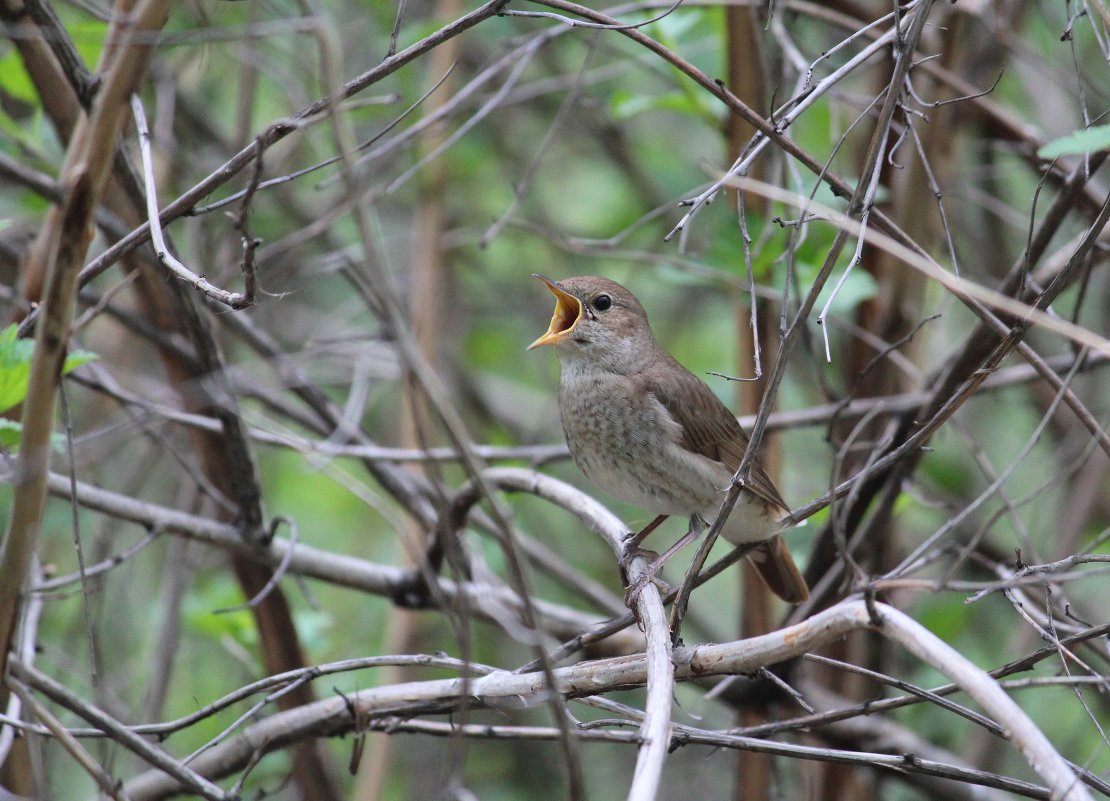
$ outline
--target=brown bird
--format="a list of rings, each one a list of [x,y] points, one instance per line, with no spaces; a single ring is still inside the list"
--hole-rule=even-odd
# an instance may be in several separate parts
[[[660,516],[629,541],[626,556],[638,550],[639,542],[668,515],[690,517],[691,531],[648,568],[652,576],[664,560],[700,533],[705,521],[714,521],[750,440],[733,415],[704,382],[681,365],[656,342],[643,307],[628,289],[608,279],[589,276],[570,278],[558,283],[534,274],[556,296],[556,306],[547,332],[528,347],[553,345],[560,363],[559,409],[568,446],[575,464],[595,485],[616,498]],[[764,469],[755,462],[745,489],[720,533],[733,544],[762,543],[749,557],[770,589],[787,602],[796,604],[808,599],[808,588],[779,533],[789,521],[788,507]]]

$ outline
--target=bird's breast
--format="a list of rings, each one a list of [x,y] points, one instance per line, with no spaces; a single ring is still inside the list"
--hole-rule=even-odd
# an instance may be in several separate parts
[[[638,390],[636,383],[626,376],[564,365],[560,381],[559,405],[568,447],[577,466],[594,483],[610,495],[656,514],[683,515],[700,514],[720,503],[720,490],[727,486],[730,475],[725,466],[680,447],[681,427],[653,395]]]

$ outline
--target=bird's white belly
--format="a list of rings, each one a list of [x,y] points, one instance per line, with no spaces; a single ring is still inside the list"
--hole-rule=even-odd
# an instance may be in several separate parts
[[[679,446],[681,427],[653,396],[632,398],[625,383],[602,377],[581,374],[564,364],[560,389],[563,424],[571,454],[577,466],[594,484],[613,497],[652,513],[687,517],[697,514],[710,523],[716,518],[733,475],[725,465]],[[776,533],[775,522],[768,517],[763,502],[747,493],[737,503],[722,533],[730,542],[739,543],[763,540]]]
[[[697,514],[711,525],[718,515],[730,485],[731,473],[717,463],[695,455],[690,460],[684,452],[656,459],[656,463],[647,469],[627,469],[607,459],[576,458],[576,462],[589,479],[609,495],[653,513],[687,517]],[[749,493],[743,493],[735,504],[721,533],[726,540],[736,545],[768,539],[778,532],[777,520],[770,517],[765,502]],[[671,464],[676,469],[661,476],[654,468],[660,463]],[[691,464],[692,459],[698,460],[703,464]],[[666,482],[667,475],[677,480]]]
[[[778,517],[769,513],[767,504],[748,491],[740,496],[720,534],[734,546],[768,539],[779,532]]]
[[[606,493],[626,503],[639,507],[656,514],[687,516],[693,512],[691,493],[685,488],[664,485],[663,477],[649,466],[637,465],[628,466],[617,464],[612,460],[584,454],[575,457],[576,464],[589,479]]]
[[[634,397],[627,391],[627,384],[594,374],[581,374],[564,364],[560,393],[563,412],[563,427],[574,462],[591,481],[610,495],[656,515],[699,516],[713,524],[724,500],[733,475],[725,465],[679,446],[680,427],[653,395]],[[768,516],[765,503],[749,493],[739,499],[721,534],[735,545],[769,538],[777,533],[776,520]]]
[[[564,366],[560,391],[563,428],[574,462],[590,480],[610,495],[656,514],[689,515],[706,505],[719,489],[721,476],[713,474],[708,460],[690,470],[689,459],[694,456],[678,446],[679,427],[658,401],[632,397],[626,384],[604,376],[581,376]]]

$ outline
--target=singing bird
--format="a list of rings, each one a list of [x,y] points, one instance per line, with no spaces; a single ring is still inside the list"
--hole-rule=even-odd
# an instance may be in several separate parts
[[[548,330],[528,347],[553,346],[560,365],[558,403],[567,444],[574,462],[586,477],[609,495],[660,516],[628,541],[625,557],[639,551],[639,541],[667,516],[690,517],[690,532],[647,569],[652,576],[664,560],[716,519],[732,478],[748,448],[749,438],[732,414],[707,384],[680,364],[656,342],[641,302],[624,286],[602,277],[582,276],[556,282],[537,274],[557,300]],[[808,599],[808,588],[780,534],[790,521],[788,508],[767,473],[756,460],[745,488],[720,533],[733,544],[760,543],[749,556],[769,588],[782,599],[794,605]]]

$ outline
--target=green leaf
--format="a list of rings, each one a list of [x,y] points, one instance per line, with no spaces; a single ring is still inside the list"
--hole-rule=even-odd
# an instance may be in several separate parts
[[[39,99],[33,83],[23,66],[23,62],[18,50],[12,48],[0,58],[0,88],[16,99],[34,105]]]
[[[81,366],[100,358],[94,352],[80,350],[68,354],[63,364],[62,373],[64,375],[69,373]]]
[[[107,39],[108,23],[97,20],[83,20],[85,21],[70,23],[67,28],[82,60],[87,65],[94,65],[99,62],[102,50]]]
[[[26,395],[29,379],[30,367],[34,351],[34,340],[17,338],[18,326],[13,324],[0,330],[0,413],[12,408],[22,402]],[[82,365],[99,358],[94,353],[86,351],[74,351],[68,355],[63,364],[62,373],[67,374]]]
[[[897,518],[906,513],[918,503],[917,499],[909,493],[901,492],[896,498],[893,510],[893,515]]]
[[[1050,159],[1063,155],[1086,154],[1110,148],[1110,125],[1090,127],[1056,139],[1042,146],[1037,152],[1040,157]]]
[[[832,313],[846,316],[851,314],[859,304],[876,296],[878,289],[877,283],[870,273],[857,267],[850,274],[838,293],[830,309]]]
[[[247,649],[257,645],[257,635],[251,611],[241,607],[243,599],[238,587],[226,576],[220,576],[194,585],[194,591],[183,604],[183,619],[188,630],[199,633],[214,640],[228,639]],[[214,614],[217,609],[235,609],[226,613]]]
[[[13,452],[17,450],[21,441],[22,429],[21,422],[0,418],[0,450],[7,450]],[[66,447],[65,437],[61,434],[52,434],[50,438],[50,445],[53,451],[64,454]]]
[[[703,21],[706,15],[705,10],[696,8],[677,9],[649,26],[655,36],[673,49],[674,45],[682,41],[693,32],[696,26]]]
[[[715,110],[698,95],[676,90],[662,94],[651,95],[630,92],[626,89],[618,89],[609,100],[609,114],[616,120],[626,120],[649,111],[672,111],[715,122]]]
[[[848,275],[838,292],[829,310],[831,314],[841,316],[850,315],[860,303],[875,297],[878,289],[876,281],[872,275],[857,265]],[[796,269],[803,288],[811,285],[820,269],[820,263],[797,260]],[[832,276],[823,289],[816,305],[816,309],[822,309],[841,277],[841,273],[837,272]]]
[[[16,451],[20,445],[22,432],[22,426],[20,422],[0,417],[0,450]],[[52,434],[50,440],[51,448],[58,453],[64,453],[66,444],[63,434]]]
[[[610,114],[616,120],[625,120],[646,112],[665,110],[698,117],[705,117],[710,111],[699,101],[698,96],[693,96],[681,91],[675,91],[659,95],[635,94],[627,90],[618,90],[613,93],[610,103]]]
[[[8,338],[8,329],[4,329],[4,338],[0,343],[0,414],[14,406],[18,405],[27,394],[27,384],[31,374],[31,356],[34,352],[34,343],[27,339],[16,339]]]
[[[658,97],[635,94],[625,89],[620,89],[613,92],[610,99],[610,115],[615,120],[625,120],[656,107]]]
[[[18,447],[21,437],[22,429],[21,422],[0,418],[0,448],[10,450],[14,450]]]

